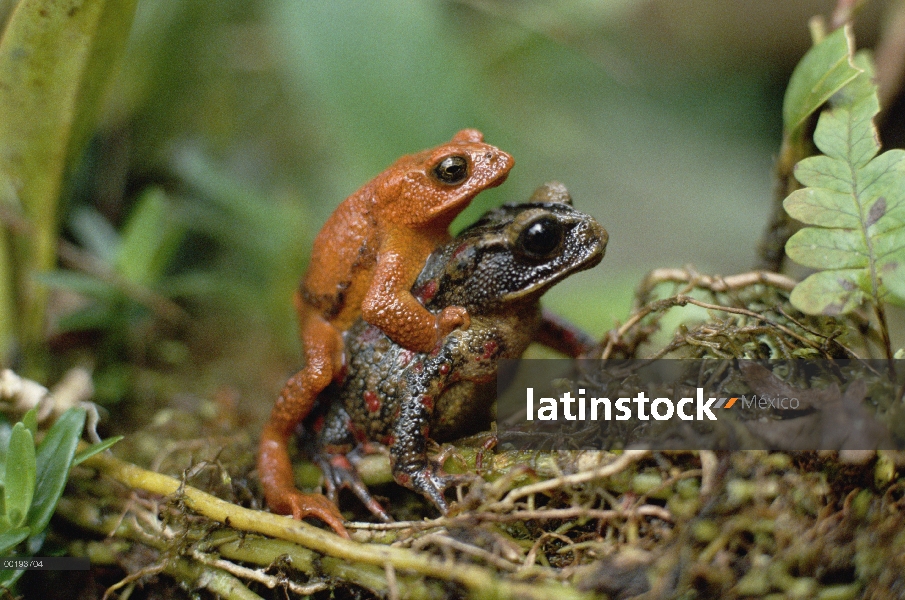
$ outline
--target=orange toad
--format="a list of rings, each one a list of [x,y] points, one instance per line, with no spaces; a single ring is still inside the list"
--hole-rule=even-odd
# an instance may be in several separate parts
[[[317,396],[334,380],[341,378],[344,368],[344,333],[360,315],[405,349],[426,353],[455,328],[467,329],[470,322],[466,309],[451,305],[435,316],[422,306],[410,291],[427,258],[436,247],[450,239],[448,226],[479,192],[503,183],[514,162],[509,155],[484,142],[481,132],[468,128],[457,133],[451,141],[435,148],[403,157],[340,204],[315,239],[308,271],[295,296],[306,365],[286,383],[261,434],[257,469],[271,510],[298,518],[317,516],[340,534],[347,536],[342,517],[335,505],[320,494],[305,494],[296,490],[287,442],[301,420],[310,412]]]

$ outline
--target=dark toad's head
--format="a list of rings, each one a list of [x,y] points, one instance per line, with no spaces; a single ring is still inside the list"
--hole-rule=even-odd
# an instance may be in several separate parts
[[[490,313],[512,302],[537,300],[549,288],[569,275],[595,266],[603,257],[608,237],[607,232],[594,218],[574,209],[565,187],[555,182],[540,186],[529,203],[508,204],[488,212],[482,218],[432,254],[414,287],[415,293],[430,308],[438,309],[450,305],[464,306],[472,316]]]

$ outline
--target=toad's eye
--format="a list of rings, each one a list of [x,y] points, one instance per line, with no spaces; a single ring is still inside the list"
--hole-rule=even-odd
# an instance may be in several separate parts
[[[433,174],[440,182],[451,185],[455,185],[464,181],[468,175],[468,164],[466,158],[459,156],[450,156],[442,160],[433,170]]]
[[[546,258],[559,250],[564,238],[564,230],[562,224],[552,217],[542,217],[532,223],[522,231],[517,240],[517,246],[520,251],[531,258]]]

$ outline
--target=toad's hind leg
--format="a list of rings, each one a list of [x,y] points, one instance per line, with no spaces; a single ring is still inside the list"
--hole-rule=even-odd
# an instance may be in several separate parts
[[[382,521],[388,523],[393,521],[389,515],[372,495],[362,480],[356,466],[361,457],[362,452],[358,448],[346,454],[338,453],[322,453],[314,458],[323,471],[328,495],[334,502],[338,502],[338,494],[340,489],[347,489],[353,492],[366,507],[372,513]]]
[[[339,490],[347,489],[353,492],[369,510],[383,522],[392,522],[391,517],[370,493],[360,476],[357,466],[364,456],[381,452],[379,447],[369,442],[358,442],[354,434],[350,414],[340,402],[333,402],[329,406],[316,437],[308,437],[306,447],[309,455],[320,467],[324,476],[324,484],[328,498],[338,505]]]
[[[297,426],[311,410],[316,398],[342,369],[342,336],[335,328],[318,314],[305,314],[301,325],[303,342],[305,349],[305,366],[287,382],[273,408],[269,419],[262,432],[258,458],[258,470],[268,504],[273,511],[282,514],[290,514],[298,520],[311,515],[325,522],[339,534],[348,537],[341,514],[336,506],[321,494],[305,494],[296,489],[288,449],[288,441]]]

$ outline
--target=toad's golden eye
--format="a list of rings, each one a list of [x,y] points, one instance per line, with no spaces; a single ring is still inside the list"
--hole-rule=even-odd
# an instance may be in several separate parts
[[[468,175],[468,162],[463,156],[450,156],[442,160],[433,170],[433,174],[440,182],[450,185],[455,185],[464,181]]]
[[[536,220],[520,233],[517,242],[518,250],[529,257],[539,259],[548,257],[558,251],[564,239],[564,230],[562,224],[554,218],[547,216]]]

